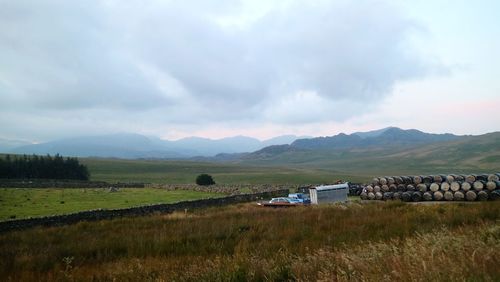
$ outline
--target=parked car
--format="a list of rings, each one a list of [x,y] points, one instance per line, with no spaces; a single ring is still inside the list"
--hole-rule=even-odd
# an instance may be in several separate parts
[[[281,197],[277,198],[272,198],[270,201],[266,202],[257,203],[262,206],[277,207],[282,207],[293,206],[304,205],[302,204],[304,203],[299,200],[291,198],[284,197]]]
[[[311,203],[309,195],[302,193],[293,193],[288,195],[288,198],[297,200],[298,201],[304,204],[309,204]]]

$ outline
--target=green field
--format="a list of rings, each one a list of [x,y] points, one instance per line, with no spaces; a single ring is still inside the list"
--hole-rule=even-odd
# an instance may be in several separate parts
[[[302,168],[283,166],[253,166],[237,164],[181,161],[151,160],[132,160],[110,159],[81,158],[80,160],[83,164],[87,165],[91,174],[91,180],[97,181],[120,182],[136,182],[182,184],[194,184],[197,175],[204,173],[211,174],[217,184],[309,184],[332,183],[339,179],[349,180],[353,182],[367,180],[371,179],[369,175],[362,175],[362,173],[350,174],[331,170],[326,166],[320,169]]]
[[[162,189],[140,188],[132,188],[120,189],[116,192],[110,192],[106,189],[34,189],[2,188],[0,191],[0,220],[14,219],[61,214],[94,209],[109,209],[122,208],[159,203],[172,203],[187,200],[225,196],[222,194],[203,192],[187,191],[183,190],[169,191]]]
[[[243,204],[168,214],[79,223],[71,226],[31,229],[0,234],[0,277],[6,281],[394,281],[500,281],[500,202],[434,205],[410,205],[399,202],[335,205],[281,209],[269,209],[250,204]]]

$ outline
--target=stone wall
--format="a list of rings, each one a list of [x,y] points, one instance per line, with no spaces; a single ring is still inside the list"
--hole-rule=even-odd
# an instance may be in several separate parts
[[[13,220],[0,222],[0,232],[25,229],[38,226],[59,226],[77,223],[83,221],[93,221],[123,217],[138,216],[148,215],[154,213],[170,213],[176,211],[181,211],[200,208],[219,206],[259,200],[275,197],[285,196],[289,193],[287,189],[251,194],[236,195],[220,198],[214,198],[180,202],[172,204],[159,204],[144,206],[121,209],[107,210],[103,209],[97,210],[79,212],[70,214],[33,218]]]

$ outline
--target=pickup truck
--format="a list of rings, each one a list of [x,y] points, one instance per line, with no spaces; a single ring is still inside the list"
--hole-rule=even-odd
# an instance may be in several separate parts
[[[293,193],[288,195],[288,198],[297,200],[303,204],[310,204],[311,202],[309,196],[309,195],[302,193]]]

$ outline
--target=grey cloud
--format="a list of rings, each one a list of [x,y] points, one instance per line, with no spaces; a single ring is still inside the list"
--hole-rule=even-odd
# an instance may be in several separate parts
[[[236,1],[70,1],[46,1],[1,1],[0,20],[0,108],[14,112],[22,107],[32,109],[35,115],[45,115],[57,120],[59,116],[61,126],[71,113],[59,113],[55,111],[73,110],[90,124],[104,122],[93,116],[95,112],[107,112],[106,130],[114,125],[118,130],[128,130],[128,122],[141,117],[144,127],[173,124],[201,124],[205,122],[262,122],[295,123],[346,119],[361,105],[367,108],[388,94],[397,81],[424,76],[434,68],[434,64],[421,57],[406,41],[416,26],[399,11],[383,1],[356,1],[292,2],[288,5],[277,5],[264,16],[242,26],[222,25],[215,19],[240,13],[242,6]],[[305,103],[310,111],[320,102],[317,116],[294,115]],[[342,107],[341,115],[332,113],[331,107]],[[136,111],[128,121],[122,115]],[[297,96],[300,92],[315,93],[308,96]]]

